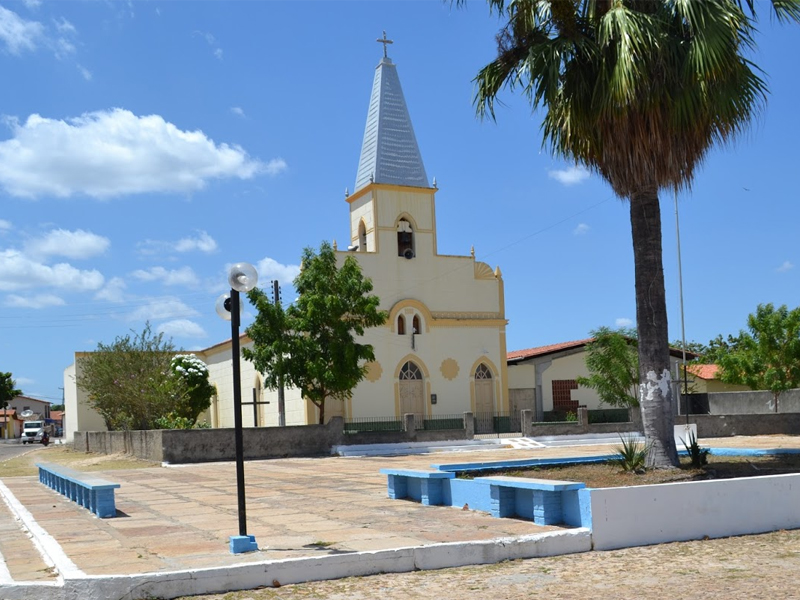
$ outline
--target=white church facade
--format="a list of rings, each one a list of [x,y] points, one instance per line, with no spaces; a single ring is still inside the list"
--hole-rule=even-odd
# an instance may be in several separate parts
[[[325,417],[396,417],[413,412],[419,419],[470,412],[493,413],[509,411],[504,286],[501,271],[469,256],[442,255],[438,253],[435,201],[438,186],[427,177],[395,66],[386,55],[376,67],[354,192],[348,196],[350,240],[347,249],[337,249],[340,262],[353,255],[372,282],[381,307],[390,315],[385,325],[366,331],[363,340],[374,346],[375,360],[367,365],[367,375],[346,402],[328,400]],[[207,413],[200,417],[215,427],[233,427],[231,340],[194,353],[208,364],[211,382],[218,391]],[[262,378],[249,361],[241,360],[241,371],[245,426],[276,426],[279,422],[277,392],[263,388]],[[101,429],[102,419],[86,405],[86,399],[73,381],[82,353],[76,353],[76,362],[65,370],[66,416],[72,430]],[[317,423],[319,411],[295,389],[286,389],[285,423],[290,426]],[[241,344],[246,347],[252,342],[243,334]]]

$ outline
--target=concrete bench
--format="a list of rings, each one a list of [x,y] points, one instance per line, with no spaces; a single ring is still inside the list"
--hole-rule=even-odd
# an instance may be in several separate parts
[[[451,473],[439,471],[424,471],[382,468],[379,472],[388,476],[388,497],[392,499],[410,498],[419,501],[425,505],[438,505],[443,504],[442,481],[455,478],[455,473]]]
[[[110,482],[95,476],[66,467],[49,463],[35,463],[39,470],[39,481],[102,518],[116,517],[116,511],[114,493],[114,489],[119,488],[120,484]]]
[[[554,480],[500,476],[475,478],[474,482],[490,485],[491,513],[493,517],[507,517],[516,516],[531,520],[540,525],[557,525],[565,522],[562,493],[585,488],[585,483]]]

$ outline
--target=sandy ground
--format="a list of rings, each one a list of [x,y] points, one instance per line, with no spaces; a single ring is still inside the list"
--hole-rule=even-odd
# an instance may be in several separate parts
[[[460,600],[467,596],[477,599],[508,600],[527,600],[534,598],[587,600],[623,600],[645,598],[716,600],[763,599],[779,600],[800,598],[797,575],[800,565],[800,530],[724,539],[676,543],[606,552],[594,552],[547,558],[514,561],[493,565],[354,578],[208,596],[195,596],[190,600],[248,600],[325,598],[329,600],[361,600],[434,598],[438,600]]]

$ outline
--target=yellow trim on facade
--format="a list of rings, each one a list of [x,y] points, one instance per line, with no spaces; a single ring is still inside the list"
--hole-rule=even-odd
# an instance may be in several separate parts
[[[302,399],[306,404],[306,425],[317,424],[318,420],[317,409],[316,405],[307,399]]]
[[[396,191],[409,193],[428,194],[435,196],[435,194],[438,190],[438,188],[426,188],[391,184],[371,183],[356,191],[345,199],[347,203],[351,203],[363,196],[368,192],[375,190]]]
[[[500,327],[504,328],[507,324],[506,319],[458,319],[449,318],[445,319],[434,319],[431,327],[483,327],[487,328]]]
[[[508,369],[507,360],[503,360],[501,364],[502,388],[502,410],[507,412],[510,411],[509,384],[508,379]],[[500,357],[507,357],[507,348],[505,327],[500,332]]]

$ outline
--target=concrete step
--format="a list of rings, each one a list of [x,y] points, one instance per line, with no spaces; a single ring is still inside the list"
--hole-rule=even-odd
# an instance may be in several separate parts
[[[492,440],[465,440],[441,442],[414,442],[391,444],[345,445],[333,446],[332,453],[339,456],[383,456],[456,452],[465,452],[487,450],[493,450],[505,447],[510,447],[506,439],[494,439]]]

